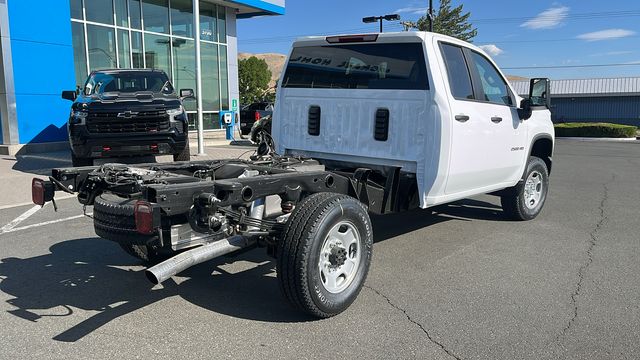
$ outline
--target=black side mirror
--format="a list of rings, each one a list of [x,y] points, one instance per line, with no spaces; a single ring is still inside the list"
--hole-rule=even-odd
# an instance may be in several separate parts
[[[522,120],[527,120],[532,116],[533,108],[532,110],[531,100],[529,99],[523,99],[520,104],[520,108],[517,109],[519,117]]]
[[[72,101],[75,101],[77,97],[77,95],[76,91],[62,91],[61,97],[64,99]]]
[[[194,92],[193,89],[181,89],[180,92],[180,98],[183,99],[191,98],[195,98]]]
[[[530,85],[529,98],[531,102],[531,106],[535,108],[542,107],[551,108],[550,85],[550,80],[547,78],[534,78],[530,80]]]

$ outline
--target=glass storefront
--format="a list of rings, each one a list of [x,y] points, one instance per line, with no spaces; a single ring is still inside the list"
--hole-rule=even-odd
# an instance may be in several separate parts
[[[193,8],[193,0],[70,0],[73,50],[77,86],[82,86],[89,72],[100,69],[113,68],[156,68],[165,71],[171,79],[176,89],[190,88],[196,90],[195,30]],[[218,112],[229,108],[225,7],[200,0],[200,22],[201,32],[199,38],[201,46],[202,94],[205,129],[219,129]],[[190,99],[183,104],[189,113],[191,127],[195,130],[196,102]]]

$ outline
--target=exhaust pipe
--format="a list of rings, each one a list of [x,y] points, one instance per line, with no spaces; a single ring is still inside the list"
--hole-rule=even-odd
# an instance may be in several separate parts
[[[148,269],[145,272],[146,277],[154,284],[160,284],[172,276],[177,274],[193,266],[223,255],[231,253],[253,245],[257,241],[241,236],[234,236],[229,238],[217,241],[183,252]]]

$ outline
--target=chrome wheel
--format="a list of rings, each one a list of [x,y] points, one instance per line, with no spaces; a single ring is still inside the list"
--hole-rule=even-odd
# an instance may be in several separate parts
[[[544,189],[543,176],[539,171],[532,171],[529,175],[525,183],[524,188],[524,196],[525,206],[529,209],[535,209],[539,204],[542,198]]]
[[[361,259],[361,238],[354,224],[348,221],[341,221],[330,230],[321,247],[318,267],[322,284],[325,289],[331,293],[339,293],[345,290],[351,283],[357,274]]]

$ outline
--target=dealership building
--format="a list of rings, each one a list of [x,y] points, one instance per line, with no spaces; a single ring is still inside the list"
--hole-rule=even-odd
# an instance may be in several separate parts
[[[71,104],[60,97],[62,91],[81,88],[88,74],[93,70],[111,68],[157,68],[167,72],[176,89],[189,88],[195,90],[198,76],[201,80],[202,90],[202,115],[205,130],[219,130],[218,114],[222,110],[237,110],[239,96],[238,79],[236,21],[253,17],[285,14],[285,0],[27,0],[0,0],[0,99],[1,143],[6,154],[9,147],[35,143],[62,142],[67,140],[66,126]],[[195,101],[189,101],[184,104],[188,112],[191,125],[195,126],[198,111]],[[200,56],[195,55],[198,41]],[[199,75],[196,66],[199,61],[201,70]],[[196,21],[200,31],[196,35]]]

